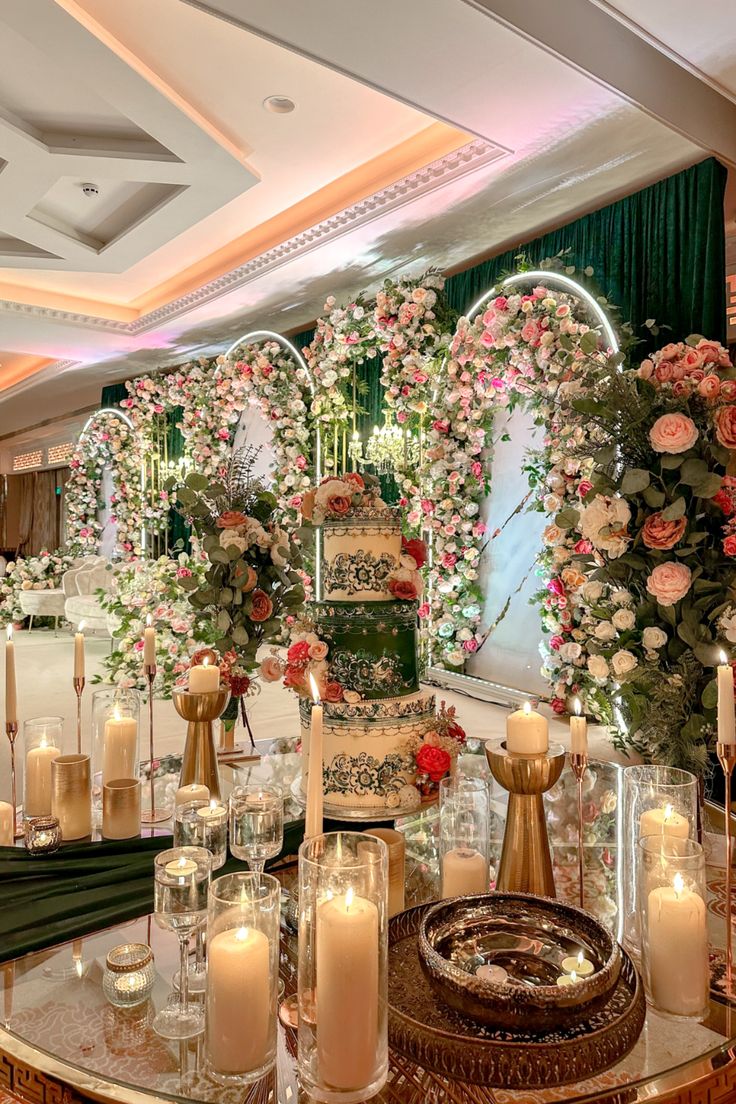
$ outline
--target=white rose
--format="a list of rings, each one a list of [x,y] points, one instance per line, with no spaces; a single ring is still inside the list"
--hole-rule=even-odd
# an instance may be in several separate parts
[[[606,552],[611,559],[617,558],[625,552],[630,540],[627,528],[631,515],[628,503],[622,497],[597,495],[591,502],[580,511],[579,527],[584,537],[590,541],[595,548]]]
[[[609,673],[608,663],[604,657],[599,655],[593,655],[588,658],[587,667],[591,675],[597,679],[604,679],[608,677]]]
[[[613,591],[611,595],[611,600],[615,606],[623,606],[630,605],[633,601],[633,597],[631,593],[624,588],[618,588]]]
[[[220,534],[219,543],[224,550],[233,545],[241,552],[245,551],[249,543],[235,530],[229,529],[225,529]]]
[[[580,644],[575,642],[567,642],[559,648],[559,654],[564,661],[571,662],[579,658],[582,652],[582,648]]]
[[[620,631],[627,631],[634,627],[636,620],[635,615],[632,610],[625,608],[619,608],[614,613],[612,619],[613,625]]]
[[[595,627],[593,634],[597,640],[604,642],[610,642],[615,638],[616,632],[612,623],[608,621],[600,621]]]
[[[619,650],[612,657],[611,663],[615,676],[620,677],[632,671],[639,664],[637,659],[629,650]]]
[[[559,495],[553,494],[548,494],[544,499],[543,505],[546,512],[550,514],[557,513],[562,507],[562,500]]]
[[[729,642],[736,643],[736,613],[731,608],[727,613],[722,616],[720,620],[720,627]]]
[[[604,588],[602,582],[595,580],[591,580],[583,585],[581,593],[583,598],[587,603],[594,604],[601,598]]]
[[[661,629],[657,627],[648,627],[643,630],[642,639],[643,644],[646,649],[657,649],[663,647],[667,642],[667,634]]]

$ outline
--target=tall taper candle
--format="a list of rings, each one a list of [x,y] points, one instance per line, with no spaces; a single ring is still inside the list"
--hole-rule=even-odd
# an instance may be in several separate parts
[[[17,723],[17,695],[15,669],[15,655],[12,626],[8,624],[7,631],[5,675],[6,673],[5,690],[6,701],[5,706],[5,714],[6,724]]]
[[[581,705],[579,699],[575,699],[575,715],[571,715],[570,720],[571,753],[586,755],[588,750],[587,733],[587,721],[585,716],[581,715]]]
[[[74,679],[85,679],[85,639],[82,631],[82,622],[75,634],[74,641]]]
[[[156,664],[156,640],[155,629],[152,625],[152,617],[149,613],[147,616],[146,625],[144,632],[144,665],[153,666]]]
[[[736,745],[736,720],[734,690],[733,671],[724,652],[720,654],[720,664],[717,669],[718,708],[717,713],[718,733],[717,738],[720,743],[732,745]]]
[[[309,678],[313,699],[311,715],[310,738],[308,762],[307,797],[305,824],[305,838],[311,838],[322,833],[323,827],[323,711],[317,685],[311,673]]]

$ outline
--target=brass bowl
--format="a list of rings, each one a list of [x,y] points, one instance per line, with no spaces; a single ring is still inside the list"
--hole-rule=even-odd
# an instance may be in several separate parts
[[[606,928],[585,911],[550,899],[524,894],[492,893],[444,900],[427,911],[419,928],[418,947],[421,966],[439,998],[459,1013],[484,1024],[499,1028],[540,1032],[581,1023],[609,1000],[620,975],[622,959],[620,947]],[[596,971],[563,988],[556,985],[564,958],[577,956],[581,949]],[[501,966],[508,976],[499,983],[476,975],[475,970],[481,965]]]

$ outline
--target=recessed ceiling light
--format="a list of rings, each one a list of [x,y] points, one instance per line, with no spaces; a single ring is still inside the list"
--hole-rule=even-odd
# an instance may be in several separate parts
[[[296,107],[295,102],[288,97],[280,95],[272,95],[263,100],[263,105],[264,109],[270,112],[278,114],[285,114],[293,112]]]

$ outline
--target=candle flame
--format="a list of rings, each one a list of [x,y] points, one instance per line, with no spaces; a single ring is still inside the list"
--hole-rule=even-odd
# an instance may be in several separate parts
[[[726,652],[721,648],[719,655],[719,663],[723,666],[728,665],[728,658]]]
[[[528,715],[532,712],[531,702],[527,701],[524,704],[523,708],[523,712]]]
[[[177,861],[177,865],[179,868],[183,868],[187,866],[188,861],[183,855]]]
[[[667,823],[672,819],[674,811],[674,806],[670,803],[665,804],[664,817],[664,822]]]
[[[13,637],[13,628],[11,624],[8,624],[6,632],[7,641],[12,641]]]
[[[83,631],[86,625],[86,622],[83,618],[83,620],[79,622],[77,630],[78,633],[82,633],[83,635]]]
[[[41,748],[45,748],[48,746],[47,742],[47,738],[45,734],[41,737],[40,746]]]
[[[209,806],[210,810],[213,811],[217,808],[218,804],[218,803],[217,799],[212,798],[214,799],[210,799]]]
[[[247,927],[242,926],[237,929],[235,934],[235,938],[240,941],[244,941],[248,939],[249,931]]]
[[[209,658],[210,657],[206,656],[203,659],[202,666],[206,667],[209,666]]]
[[[153,621],[152,614],[148,612],[146,619],[146,626],[149,627],[152,625]]]
[[[113,720],[117,722],[121,721],[120,707],[116,702],[113,712]]]
[[[319,688],[311,672],[309,678],[310,687],[314,703],[319,705],[320,699]]]
[[[577,958],[577,960],[578,966],[582,966],[584,961],[584,955],[582,950],[578,953]]]
[[[580,716],[582,711],[580,699],[576,697],[574,703],[574,711],[576,716]]]
[[[349,909],[353,901],[354,895],[354,891],[352,887],[347,889],[345,901],[346,907],[346,911]]]
[[[677,899],[681,898],[684,888],[684,880],[681,873],[677,872],[674,877],[673,884],[674,891]]]
[[[577,980],[577,973],[574,969],[573,971],[571,971],[570,977],[572,982],[576,982]]]

